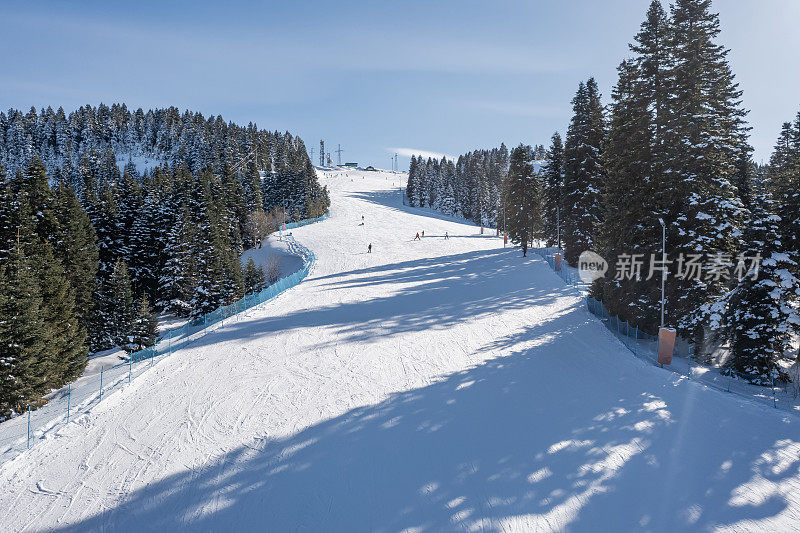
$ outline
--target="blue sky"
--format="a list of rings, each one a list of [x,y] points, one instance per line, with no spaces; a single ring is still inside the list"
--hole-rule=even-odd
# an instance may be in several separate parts
[[[523,142],[547,144],[553,131],[564,132],[570,116],[570,101],[579,81],[594,75],[607,103],[618,65],[644,16],[649,0],[492,1],[376,1],[184,2],[36,2],[13,0],[0,3],[0,73],[0,109],[63,106],[67,112],[83,104],[125,102],[131,108],[174,106],[298,134],[316,151],[321,137],[331,149],[341,142],[344,159],[388,168],[394,148],[457,155],[472,149]],[[744,93],[757,160],[767,160],[781,125],[800,111],[800,31],[800,0],[717,0],[713,8],[721,13],[723,43],[731,49],[730,60]],[[401,168],[407,168],[408,157],[400,157]]]

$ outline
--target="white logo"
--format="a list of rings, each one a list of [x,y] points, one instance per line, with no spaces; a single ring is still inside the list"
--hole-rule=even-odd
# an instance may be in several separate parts
[[[578,272],[580,277],[585,283],[590,284],[595,280],[603,277],[608,269],[608,264],[600,255],[592,251],[587,250],[581,253],[578,260]]]

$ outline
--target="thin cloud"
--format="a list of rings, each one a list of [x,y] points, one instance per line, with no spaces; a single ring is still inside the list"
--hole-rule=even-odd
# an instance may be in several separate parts
[[[412,148],[387,148],[388,152],[397,154],[404,157],[421,156],[425,158],[441,159],[444,158],[452,160],[456,160],[457,158],[449,154],[440,153],[431,151]]]

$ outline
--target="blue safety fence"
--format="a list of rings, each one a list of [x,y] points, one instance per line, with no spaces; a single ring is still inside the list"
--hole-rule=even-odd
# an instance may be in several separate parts
[[[579,276],[577,269],[567,264],[562,249],[555,247],[544,247],[542,248],[531,248],[530,250],[540,255],[561,278],[566,284],[583,290],[589,287]],[[561,254],[561,260],[560,269],[556,270],[556,254]]]
[[[755,383],[752,376],[738,373],[729,368],[707,364],[697,360],[695,347],[684,339],[677,338],[671,364],[662,366],[658,362],[658,336],[643,331],[628,321],[612,315],[601,301],[587,295],[585,300],[588,311],[602,322],[605,327],[623,343],[634,356],[655,365],[669,370],[710,387],[744,397],[800,415],[800,383],[775,381],[772,377],[769,386]],[[562,253],[561,271],[556,271],[565,283],[586,291],[590,286],[582,282],[575,268],[567,265],[563,258],[563,251],[557,248],[533,248],[555,271],[555,253]]]
[[[301,227],[324,220],[329,217],[329,213],[327,213],[320,217],[309,219],[305,219],[300,221],[288,223],[285,224],[283,229],[289,230]]]
[[[160,357],[171,355],[208,333],[214,324],[224,325],[225,321],[233,319],[236,315],[270,300],[296,286],[308,276],[316,260],[314,253],[296,242],[291,234],[281,237],[286,240],[291,253],[302,258],[303,264],[299,270],[256,293],[247,294],[240,300],[190,320],[179,328],[170,330],[159,338],[154,346],[131,353],[126,361],[100,370],[99,374],[80,377],[66,388],[53,393],[46,398],[47,403],[37,408],[30,406],[27,411],[9,420],[0,423],[0,465],[33,445],[35,441],[51,430],[59,427],[75,417],[88,412],[102,401],[103,397],[120,385],[128,383],[151,365]],[[327,214],[322,217],[286,224],[286,231],[329,218]]]

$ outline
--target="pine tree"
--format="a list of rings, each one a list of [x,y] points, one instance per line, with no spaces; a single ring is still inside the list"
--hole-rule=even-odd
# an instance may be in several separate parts
[[[48,347],[54,336],[51,327],[44,319],[41,312],[41,298],[34,268],[20,246],[14,246],[9,258],[0,265],[0,419],[23,411],[27,405],[35,405],[47,390],[47,369],[49,357]]]
[[[506,201],[508,232],[512,242],[520,244],[524,257],[527,253],[528,246],[541,229],[541,191],[538,177],[534,174],[533,159],[533,154],[530,147],[521,144],[511,151],[508,175],[506,179]]]
[[[85,345],[86,332],[75,308],[74,292],[61,260],[54,255],[53,244],[60,245],[65,239],[58,217],[59,212],[57,199],[49,185],[43,162],[34,156],[24,173],[20,171],[11,183],[11,190],[15,196],[15,221],[22,253],[31,259],[29,263],[33,270],[41,299],[40,310],[43,318],[54,335],[47,346],[47,356],[40,364],[41,378],[47,387],[55,388],[81,373],[84,367],[87,353]]]
[[[117,208],[117,227],[116,232],[119,242],[118,256],[124,259],[126,263],[131,264],[132,258],[138,256],[141,252],[134,242],[134,226],[146,211],[144,209],[144,202],[141,189],[139,185],[132,174],[125,172],[119,182],[113,185],[114,201]]]
[[[604,123],[600,97],[595,80],[591,77],[584,85],[582,81],[572,102],[574,114],[568,129],[564,152],[564,183],[562,188],[563,222],[563,236],[566,261],[574,264],[582,252],[593,247],[596,228],[600,221],[602,213],[601,200],[604,178],[601,164]]]
[[[456,206],[453,188],[451,184],[448,184],[445,189],[444,194],[440,198],[439,205],[439,209],[443,214],[451,216],[457,216],[458,212]]]
[[[612,93],[611,116],[603,154],[604,170],[606,175],[602,201],[604,214],[595,234],[597,251],[613,265],[618,258],[629,257],[645,262],[661,251],[661,237],[657,199],[659,189],[663,184],[654,175],[654,152],[656,131],[652,99],[649,88],[653,82],[645,80],[640,66],[642,61],[629,60],[622,62],[618,69],[619,80]],[[653,332],[658,319],[660,295],[660,276],[649,277],[646,269],[640,276],[618,279],[611,277],[596,279],[593,289],[594,296],[602,300],[613,314],[621,316],[642,328]],[[651,23],[647,22],[643,26],[643,31]]]
[[[800,280],[792,274],[798,264],[790,255],[781,251],[780,218],[770,213],[771,203],[765,195],[757,195],[752,203],[751,211],[752,215],[744,235],[748,248],[740,266],[743,271],[748,267],[746,258],[760,257],[764,258],[758,270],[744,277],[729,299],[728,312],[728,322],[731,333],[731,359],[726,363],[736,371],[748,375],[752,381],[762,384],[769,384],[771,377],[784,380],[788,377],[780,364],[782,360],[794,359],[795,354],[790,352],[794,334],[800,329],[800,314],[793,304],[800,295]]]
[[[407,182],[405,190],[405,194],[409,201],[409,205],[413,207],[415,206],[416,193],[415,188],[417,180],[416,176],[418,163],[416,156],[412,155],[411,157]]]
[[[256,266],[251,256],[246,263],[243,275],[244,279],[244,285],[246,293],[251,293],[260,292],[265,287],[266,279],[264,271],[262,266]]]
[[[85,367],[88,353],[85,343],[87,335],[85,329],[80,322],[75,309],[74,293],[66,276],[62,264],[54,258],[51,246],[48,242],[39,240],[32,256],[32,262],[39,286],[39,291],[42,301],[40,308],[42,318],[54,334],[47,346],[47,360],[43,368],[46,372],[46,387],[51,388],[58,388],[80,375]]]
[[[547,153],[547,162],[543,170],[544,190],[544,237],[548,246],[560,246],[560,233],[561,201],[563,178],[563,147],[560,135],[557,131],[551,138],[551,145]]]
[[[10,183],[11,192],[14,196],[17,205],[27,204],[28,208],[24,216],[26,220],[20,220],[19,223],[49,242],[54,242],[59,233],[59,226],[56,214],[56,204],[55,195],[50,187],[44,163],[38,157],[34,157],[25,169],[17,173]]]
[[[186,317],[191,313],[191,301],[196,283],[196,264],[192,245],[195,241],[195,229],[190,217],[188,206],[176,204],[177,216],[174,224],[170,230],[164,252],[166,259],[159,281],[160,289],[160,298],[158,306],[166,312],[177,316]]]
[[[798,263],[791,269],[795,276],[800,278],[800,112],[794,123],[785,123],[770,161],[767,187],[774,205],[776,213],[780,218],[780,228],[783,251],[790,255],[791,259]]]
[[[710,0],[677,0],[671,8],[669,49],[671,61],[669,113],[665,137],[666,169],[662,192],[662,208],[667,226],[667,240],[673,255],[698,253],[734,255],[739,247],[738,234],[744,212],[733,181],[745,131],[744,120],[745,112],[740,105],[741,94],[727,61],[727,50],[714,42],[720,32],[718,16],[710,11]],[[667,280],[667,312],[681,335],[702,341],[714,304],[727,290],[725,279],[708,279],[699,284],[693,279],[682,279],[672,276]]]
[[[99,263],[95,231],[87,214],[81,207],[76,195],[67,183],[57,187],[56,194],[57,216],[61,233],[55,245],[55,253],[62,261],[65,274],[74,292],[75,308],[79,323],[84,330],[88,331],[91,320],[93,294],[96,289],[96,276]]]
[[[108,314],[112,327],[113,343],[129,352],[136,350],[133,340],[134,325],[137,318],[137,308],[131,287],[131,283],[126,263],[119,258],[115,264],[113,273],[108,283],[109,291],[109,302]]]
[[[135,304],[136,313],[131,330],[129,348],[131,352],[140,350],[154,345],[158,334],[158,320],[152,312],[146,298],[140,298]]]

